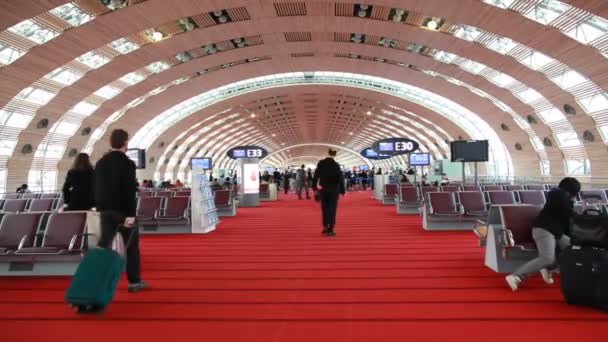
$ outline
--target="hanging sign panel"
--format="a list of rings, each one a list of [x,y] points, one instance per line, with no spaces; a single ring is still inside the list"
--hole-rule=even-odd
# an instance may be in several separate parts
[[[263,158],[267,156],[268,152],[264,148],[257,146],[238,146],[233,148],[232,148],[227,152],[227,156],[232,159],[247,158]]]
[[[408,138],[387,138],[375,142],[371,147],[375,150],[379,153],[391,156],[397,155],[408,154],[415,151],[419,149],[419,144],[415,141]]]
[[[362,157],[372,160],[381,160],[390,158],[392,156],[381,154],[380,154],[375,150],[371,148],[365,148],[367,149],[363,149],[360,153]]]

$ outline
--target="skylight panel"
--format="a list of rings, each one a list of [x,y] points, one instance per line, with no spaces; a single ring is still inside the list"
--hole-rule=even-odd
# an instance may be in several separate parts
[[[443,51],[439,51],[435,56],[435,59],[439,60],[445,63],[450,63],[455,59],[458,57],[454,54]]]
[[[588,159],[579,160],[575,160],[567,159],[569,160],[565,160],[566,169],[566,173],[569,175],[589,175],[591,170],[590,169],[590,163]]]
[[[88,52],[84,54],[77,58],[77,61],[86,65],[94,69],[96,69],[100,67],[109,62],[109,59],[96,53],[92,52]]]
[[[147,66],[147,69],[155,73],[159,73],[169,68],[169,66],[167,63],[161,62],[156,62]]]
[[[136,44],[124,38],[121,38],[117,40],[110,43],[110,46],[122,54],[127,54],[139,48],[139,45]]]
[[[71,111],[77,113],[88,116],[89,115],[93,113],[98,107],[98,106],[85,101],[81,101],[72,108]]]
[[[32,119],[31,115],[22,114],[4,110],[0,110],[0,124],[5,127],[9,127],[22,129],[26,128]]]
[[[533,52],[519,61],[521,63],[529,67],[534,70],[538,70],[550,63],[554,61],[554,59],[543,54],[537,51],[533,51]]]
[[[496,37],[496,38],[489,42],[487,45],[488,48],[501,54],[506,54],[509,52],[519,44],[510,39],[505,37]]]
[[[82,77],[82,75],[65,68],[58,68],[46,75],[45,77],[65,85],[70,85],[72,84]]]
[[[572,7],[560,1],[552,0],[544,0],[535,7],[530,10],[523,15],[530,19],[538,22],[544,25],[546,25],[550,23],[566,11]]]
[[[478,28],[466,25],[462,25],[454,32],[454,36],[471,42],[476,40],[475,39],[482,33],[482,30],[478,29]]]
[[[551,108],[543,111],[538,112],[538,114],[544,122],[550,123],[562,120],[566,120],[564,115],[561,111],[554,107]]]
[[[51,10],[50,13],[62,19],[70,24],[75,27],[79,26],[91,20],[93,17],[89,14],[85,12],[75,5],[71,3],[66,4]]]
[[[460,65],[461,68],[475,74],[479,73],[481,71],[486,68],[486,66],[480,63],[471,60],[467,60],[467,61],[461,64]]]
[[[42,44],[52,39],[57,36],[57,33],[49,29],[44,28],[31,20],[27,19],[7,29],[8,30],[31,40],[39,44]]]
[[[535,90],[531,88],[529,88],[525,90],[515,94],[518,97],[524,102],[526,103],[530,103],[542,98],[542,95]]]
[[[588,81],[586,77],[579,73],[573,70],[570,70],[566,72],[559,75],[555,77],[551,78],[551,81],[557,84],[560,88],[564,89],[568,89]]]
[[[580,145],[580,141],[576,133],[577,132],[572,131],[570,132],[564,132],[555,134],[556,139],[560,147],[571,147],[578,146]]]
[[[71,123],[63,121],[60,121],[55,123],[51,129],[51,131],[60,134],[67,135],[71,136],[72,135],[77,131],[80,126],[79,124]]]
[[[608,21],[602,18],[597,16],[593,16],[588,20],[576,26],[571,30],[565,33],[565,34],[582,43],[586,44],[596,39],[601,37],[608,32]]]
[[[49,102],[56,94],[40,89],[29,87],[21,91],[17,96],[19,99],[33,103],[43,105]]]
[[[604,141],[607,142],[608,140],[608,125],[606,126],[599,126],[598,128],[601,134]]]
[[[133,85],[145,79],[145,77],[136,72],[132,72],[128,74],[127,74],[119,79],[131,85]]]
[[[489,81],[499,86],[504,88],[515,82],[516,80],[510,76],[506,74],[502,73],[499,73],[489,79]]]
[[[24,52],[3,44],[0,44],[0,63],[7,65],[11,63],[22,56],[23,56]]]
[[[109,99],[115,96],[121,92],[121,90],[117,88],[109,86],[104,86],[96,91],[94,94],[101,97],[108,99]]]
[[[36,150],[35,157],[44,158],[54,159],[58,159],[61,158],[65,150],[65,146],[61,145],[45,145],[41,144],[41,146]]]
[[[608,109],[608,100],[607,93],[603,92],[604,93],[599,93],[595,95],[580,99],[581,100],[577,99],[577,101],[582,108],[588,113],[592,113]]]
[[[5,156],[10,156],[13,152],[17,144],[17,141],[9,140],[5,139],[1,139],[0,142],[0,155]]]
[[[483,0],[483,2],[501,8],[505,9],[510,7],[509,6],[516,0]]]

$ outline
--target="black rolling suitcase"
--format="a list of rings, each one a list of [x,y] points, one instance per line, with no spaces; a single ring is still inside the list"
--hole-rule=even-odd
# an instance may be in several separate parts
[[[601,248],[590,246],[583,246],[573,245],[564,250],[560,256],[559,260],[561,276],[561,288],[563,296],[568,304],[586,305],[608,310],[608,250]]]

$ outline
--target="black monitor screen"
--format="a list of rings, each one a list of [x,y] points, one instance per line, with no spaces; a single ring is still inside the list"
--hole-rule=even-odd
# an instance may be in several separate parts
[[[211,158],[192,158],[191,161],[191,168],[193,169],[196,167],[200,167],[205,170],[208,170],[212,168]]]
[[[128,149],[126,152],[127,157],[132,160],[135,164],[137,169],[145,169],[146,158],[145,157],[145,150],[141,149]]]
[[[470,142],[464,141],[454,141],[450,143],[451,155],[451,161],[476,162],[483,162],[488,161],[489,157],[489,149],[487,140],[483,140],[479,141],[474,141]]]
[[[233,150],[233,157],[236,158],[242,158],[246,157],[246,150],[238,149],[237,150]]]
[[[430,164],[430,154],[428,153],[414,153],[409,155],[410,165],[411,166],[425,166]]]
[[[393,151],[394,149],[394,143],[392,142],[383,142],[379,144],[379,151]]]

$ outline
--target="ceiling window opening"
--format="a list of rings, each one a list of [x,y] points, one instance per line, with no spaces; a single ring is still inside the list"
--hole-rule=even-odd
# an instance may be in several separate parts
[[[3,127],[9,127],[22,129],[26,128],[32,119],[31,115],[22,114],[4,110],[0,110],[0,125]]]
[[[92,52],[87,52],[76,59],[77,61],[90,67],[94,69],[96,69],[100,67],[109,62],[109,59],[96,53]]]
[[[574,175],[578,176],[589,175],[591,174],[590,161],[587,159],[578,160],[567,159],[565,160],[566,174],[569,175]]]
[[[529,67],[534,70],[538,70],[551,63],[555,60],[554,59],[543,54],[537,51],[534,51],[519,61],[521,63]]]
[[[7,29],[10,30],[9,31],[31,40],[38,44],[42,44],[52,39],[58,35],[58,33],[46,28],[44,28],[33,21],[28,19],[21,22]]]
[[[560,110],[555,107],[551,108],[543,111],[538,112],[538,114],[544,122],[549,123],[558,121],[562,120],[566,120],[564,115]]]
[[[9,46],[2,44],[0,44],[0,63],[6,65],[11,64],[11,63],[25,54],[25,52],[21,51]]]
[[[524,102],[529,104],[544,97],[541,94],[535,90],[531,88],[529,88],[525,90],[515,94],[518,97]]]
[[[147,69],[155,73],[159,73],[165,70],[169,69],[170,66],[166,63],[162,62],[158,61],[160,62],[151,63],[153,64],[148,65]]]
[[[476,40],[482,33],[483,31],[475,27],[470,26],[466,25],[462,25],[455,31],[454,32],[454,36],[472,42]]]
[[[505,37],[497,37],[488,43],[486,46],[490,49],[504,55],[508,53],[519,44],[510,39]]]
[[[560,147],[571,147],[580,146],[581,144],[576,132],[572,131],[570,132],[564,132],[555,134],[555,137]]]
[[[109,86],[104,86],[96,91],[94,94],[101,97],[108,99],[112,98],[121,92],[121,90],[117,88]]]
[[[64,5],[57,7],[51,10],[50,13],[57,17],[62,19],[67,22],[74,27],[80,26],[94,18],[89,14],[80,9],[79,7],[71,3],[69,3]]]
[[[70,85],[80,79],[83,75],[77,73],[65,68],[58,68],[46,75],[45,77],[54,81],[61,83],[65,85]]]
[[[49,102],[56,94],[41,89],[29,87],[21,91],[16,97],[17,98],[29,102],[37,104],[43,105]]]
[[[584,44],[587,44],[599,38],[608,33],[608,21],[602,18],[597,16],[593,16],[588,20],[575,27],[571,30],[565,33],[565,34],[578,41]]]
[[[72,107],[71,111],[80,114],[88,116],[89,115],[93,113],[98,107],[98,106],[85,101],[81,101],[73,107]]]
[[[544,25],[550,24],[552,22],[562,14],[572,7],[560,1],[552,0],[542,0],[538,5],[534,7],[524,14],[528,18],[538,22]]]
[[[568,71],[563,73],[555,77],[551,78],[551,81],[558,85],[561,88],[565,90],[577,86],[589,80],[586,77],[579,73],[573,70]]]
[[[516,0],[483,0],[483,2],[501,8],[505,9],[510,7],[510,5]]]
[[[127,54],[138,49],[139,47],[140,46],[132,42],[125,38],[121,38],[119,39],[114,41],[110,43],[110,46],[114,49],[122,54]]]
[[[120,78],[120,80],[130,85],[133,85],[140,82],[146,78],[140,74],[136,72],[132,72],[128,74],[127,74]]]
[[[581,107],[585,110],[586,113],[592,113],[608,109],[608,98],[607,93],[603,92],[585,98],[579,99],[577,101]]]

